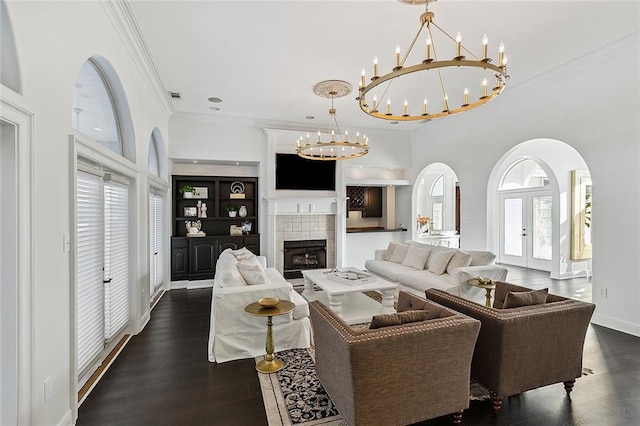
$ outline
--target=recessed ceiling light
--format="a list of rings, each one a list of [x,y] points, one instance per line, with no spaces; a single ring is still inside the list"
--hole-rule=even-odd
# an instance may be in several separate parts
[[[398,124],[398,121],[391,121],[390,124],[393,125]]]
[[[222,101],[222,99],[217,97],[210,97],[209,96],[208,101],[215,103],[221,103]]]
[[[237,165],[239,165],[239,162],[234,163]]]
[[[209,108],[211,109],[210,110],[214,111],[218,111],[221,109],[218,107],[213,106]]]
[[[196,159],[195,161],[194,159],[193,163],[197,163]]]
[[[309,115],[305,117],[305,118],[310,120],[316,118],[313,116]]]
[[[102,131],[103,129],[98,127],[94,127],[94,130],[98,131]]]

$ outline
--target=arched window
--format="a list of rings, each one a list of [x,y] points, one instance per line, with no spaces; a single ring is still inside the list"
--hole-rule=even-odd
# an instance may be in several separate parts
[[[512,166],[505,174],[500,186],[500,190],[504,190],[530,188],[537,188],[544,187],[549,185],[549,180],[546,174],[539,164],[530,159],[523,159]]]
[[[82,65],[75,86],[71,112],[71,123],[73,128],[115,153],[135,163],[135,142],[132,121],[125,93],[117,74],[110,64],[103,58],[97,56],[89,59]]]
[[[149,173],[163,180],[167,179],[166,172],[166,166],[164,146],[162,134],[158,128],[154,128],[149,142],[148,159],[148,165]]]

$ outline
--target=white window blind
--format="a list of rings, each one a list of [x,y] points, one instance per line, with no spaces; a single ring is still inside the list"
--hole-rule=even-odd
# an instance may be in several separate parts
[[[105,312],[104,320],[105,324],[104,339],[110,340],[126,325],[129,319],[129,286],[128,215],[128,186],[114,181],[106,181],[104,185],[104,201],[105,205],[104,218],[105,230],[104,284]]]
[[[152,296],[164,282],[164,241],[163,237],[164,219],[164,199],[162,195],[150,193],[149,198],[149,227],[150,267],[150,295]]]
[[[104,321],[103,314],[104,310],[103,287],[103,201],[102,178],[98,176],[84,172],[78,170],[77,179],[77,248],[76,252],[77,276],[76,301],[77,345],[77,364],[80,377],[100,354],[104,347]]]

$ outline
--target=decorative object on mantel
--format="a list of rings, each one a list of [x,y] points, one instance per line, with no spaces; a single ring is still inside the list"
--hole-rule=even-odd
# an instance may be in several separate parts
[[[459,31],[455,39],[434,22],[434,14],[428,10],[429,3],[437,0],[397,0],[406,5],[425,4],[425,11],[420,18],[420,26],[414,38],[402,57],[400,44],[396,46],[395,53],[396,59],[394,68],[387,74],[379,75],[377,55],[373,59],[373,75],[370,83],[366,85],[366,70],[362,68],[358,100],[361,110],[372,117],[396,121],[429,120],[448,116],[473,109],[486,103],[498,96],[504,89],[508,78],[507,69],[507,58],[504,52],[504,44],[500,43],[498,50],[498,64],[494,65],[488,54],[488,39],[485,33],[481,41],[482,54],[478,57],[462,44],[462,37]],[[427,37],[417,45],[422,46],[414,56],[418,61],[416,65],[407,65],[406,62],[424,29]],[[404,99],[402,114],[392,112],[391,98],[398,102]],[[429,112],[429,106],[442,100],[442,112]],[[438,52],[448,56],[444,59],[439,59],[436,52],[436,41],[442,49]],[[488,91],[488,79],[495,80],[495,86]],[[386,108],[380,112],[378,99],[382,102],[386,101]],[[379,85],[380,92],[373,92],[372,98],[367,99],[368,94]],[[433,71],[416,76],[416,72]],[[460,85],[452,88],[452,82]],[[431,31],[432,27],[436,28],[439,32]],[[392,82],[397,82],[394,86],[391,91]],[[465,55],[469,55],[473,59],[467,59]],[[410,113],[410,105],[415,109]]]
[[[232,225],[230,225],[230,236],[241,236],[243,233],[242,226]]]
[[[225,209],[228,211],[229,217],[235,217],[237,216],[238,206],[232,203],[225,205]]]
[[[185,225],[187,230],[187,237],[203,237],[207,235],[202,231],[201,230],[201,223],[200,219],[195,221],[185,221]]]
[[[238,214],[241,217],[246,217],[248,212],[246,206],[243,205],[239,207]]]
[[[235,199],[245,199],[245,187],[243,183],[239,181],[235,181],[231,183],[230,188],[230,198]]]
[[[349,140],[348,130],[344,130],[344,136],[342,133],[341,127],[336,115],[336,110],[334,107],[334,99],[348,95],[352,90],[351,84],[345,81],[339,80],[328,80],[316,84],[313,89],[315,94],[319,96],[331,99],[331,107],[329,110],[329,115],[321,122],[316,131],[317,141],[312,143],[310,134],[306,134],[306,140],[303,136],[298,139],[296,149],[297,154],[301,157],[313,160],[324,160],[331,161],[357,158],[365,155],[369,152],[368,138],[363,134],[361,138],[358,131],[354,141]],[[331,136],[330,142],[323,142],[321,138],[322,134],[326,129]]]
[[[193,198],[195,192],[195,188],[191,186],[187,185],[183,185],[179,190],[183,198]]]

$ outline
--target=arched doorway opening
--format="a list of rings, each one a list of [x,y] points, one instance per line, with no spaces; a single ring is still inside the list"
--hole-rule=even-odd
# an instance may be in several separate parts
[[[459,246],[458,236],[460,229],[460,190],[458,178],[452,168],[443,163],[432,163],[424,168],[416,179],[413,191],[414,209],[416,221],[413,227],[412,238],[417,239],[425,236],[426,227],[418,223],[418,217],[430,219],[429,232],[435,236],[450,237],[451,241],[447,240],[446,245]]]
[[[588,167],[581,155],[571,146],[561,141],[544,138],[539,138],[520,143],[504,154],[494,167],[489,178],[487,191],[488,249],[498,255],[498,262],[512,264],[513,258],[506,258],[501,252],[508,243],[512,252],[519,242],[529,245],[521,250],[533,253],[534,249],[531,241],[537,238],[538,246],[535,250],[540,261],[547,261],[548,266],[542,266],[535,261],[523,266],[530,268],[548,270],[551,278],[562,279],[591,275],[591,259],[572,259],[571,252],[572,228],[576,227],[573,218],[577,213],[572,208],[572,195],[575,191],[572,184],[572,171],[580,171],[588,176]],[[521,203],[525,212],[537,209],[538,221],[535,225],[527,216],[520,216],[523,226],[519,230],[521,235],[516,235],[518,219],[514,219]],[[511,223],[513,235],[510,244],[505,239],[505,216],[511,214]],[[506,211],[505,200],[521,192],[526,199],[507,201],[515,210]]]

